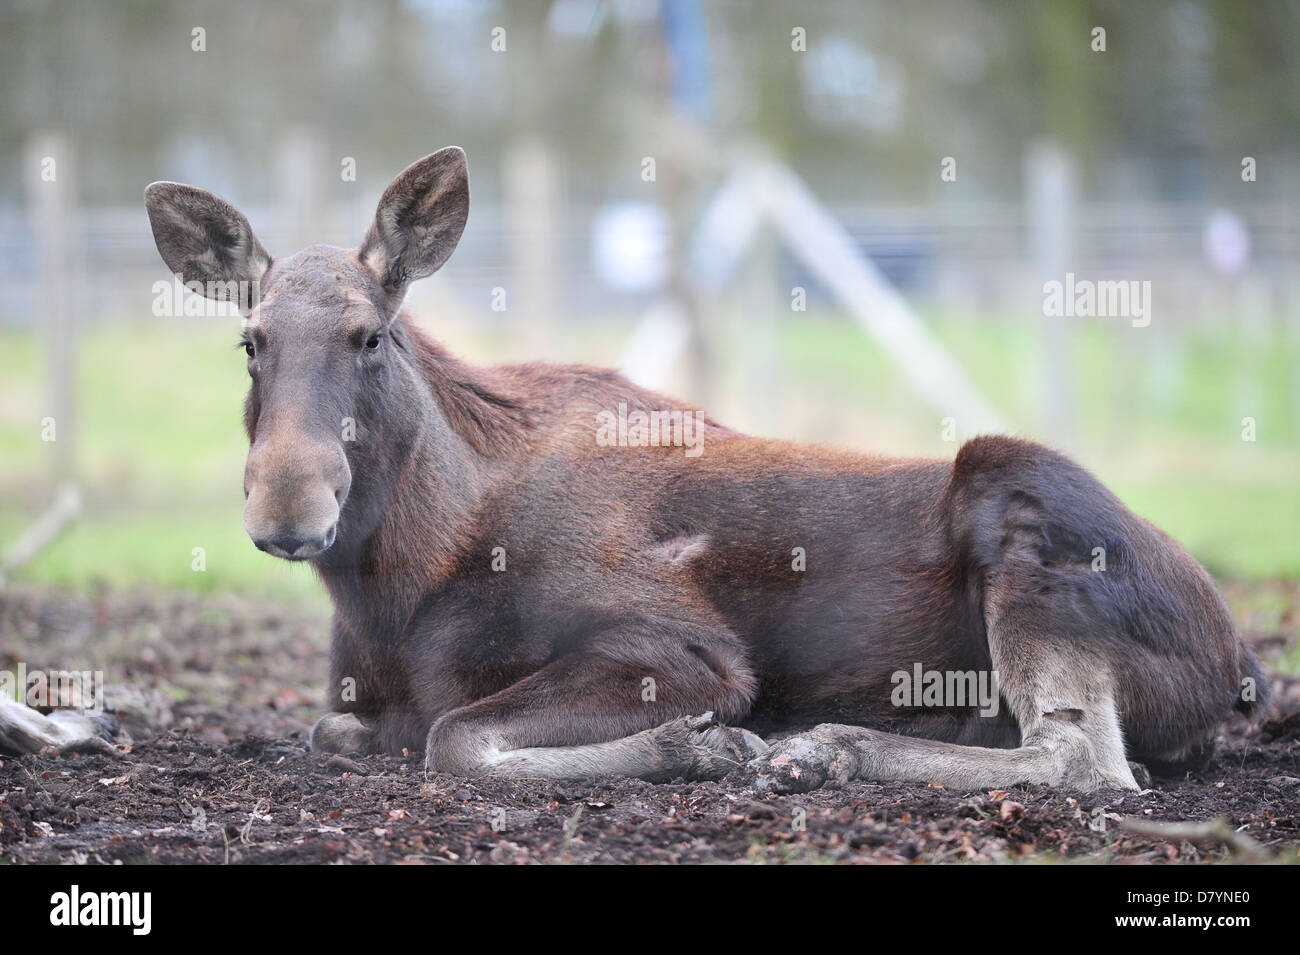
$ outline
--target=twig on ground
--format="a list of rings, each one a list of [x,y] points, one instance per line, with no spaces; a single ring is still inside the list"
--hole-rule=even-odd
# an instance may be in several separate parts
[[[1119,825],[1130,834],[1176,843],[1188,842],[1195,844],[1221,844],[1233,854],[1259,861],[1270,857],[1267,849],[1246,833],[1237,830],[1225,819],[1221,817],[1209,822],[1164,822],[1131,818],[1124,818]]]

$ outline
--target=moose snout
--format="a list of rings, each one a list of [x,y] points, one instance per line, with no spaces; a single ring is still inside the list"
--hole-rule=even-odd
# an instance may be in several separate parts
[[[306,560],[318,556],[335,542],[340,512],[350,486],[350,470],[341,448],[324,447],[286,448],[270,446],[256,447],[250,452],[245,477],[246,499],[243,518],[245,530],[258,548],[274,556],[291,560]]]
[[[337,522],[335,522],[322,537],[303,538],[287,534],[282,534],[269,539],[254,538],[254,543],[259,549],[278,557],[294,560],[308,559],[317,555],[333,544],[337,531]]]

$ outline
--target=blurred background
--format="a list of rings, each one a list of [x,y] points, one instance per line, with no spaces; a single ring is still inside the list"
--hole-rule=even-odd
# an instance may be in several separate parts
[[[692,0],[72,3],[5,0],[0,22],[0,547],[9,580],[64,587],[219,590],[321,602],[312,572],[257,553],[240,527],[245,372],[236,314],[202,315],[172,293],[141,203],[144,185],[165,178],[209,187],[240,206],[273,256],[313,242],[355,246],[385,185],[407,164],[448,143],[468,150],[473,198],[465,239],[443,272],[413,289],[407,305],[434,336],[471,361],[570,360],[622,367],[638,381],[703,404],[724,422],[755,433],[881,453],[951,457],[962,439],[984,430],[1010,430],[1074,453],[1136,510],[1179,538],[1221,579],[1257,583],[1300,579],[1300,138],[1300,4],[1283,0],[1130,3],[1122,0],[756,3]],[[1151,283],[1145,318],[1046,315],[1044,282],[1077,280]],[[1294,613],[1264,587],[1259,613]]]

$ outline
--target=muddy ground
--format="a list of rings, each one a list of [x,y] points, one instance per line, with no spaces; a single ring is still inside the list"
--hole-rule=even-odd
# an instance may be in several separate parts
[[[103,669],[106,680],[153,692],[159,712],[171,711],[171,727],[121,748],[120,754],[34,755],[0,760],[0,862],[194,863],[853,862],[1079,861],[1183,863],[1300,858],[1300,681],[1278,677],[1276,704],[1259,726],[1226,726],[1217,755],[1204,770],[1136,795],[1113,792],[1082,794],[1033,787],[967,793],[919,784],[851,784],[795,797],[762,797],[726,782],[658,785],[622,780],[584,786],[425,777],[418,758],[313,756],[305,743],[327,669],[326,619],[319,613],[211,597],[111,593],[73,595],[18,586],[0,594],[0,668]],[[1300,584],[1226,588],[1243,631],[1275,670],[1294,671],[1300,627]],[[1127,820],[1225,822],[1250,837],[1232,848],[1215,839],[1197,844],[1125,831]]]

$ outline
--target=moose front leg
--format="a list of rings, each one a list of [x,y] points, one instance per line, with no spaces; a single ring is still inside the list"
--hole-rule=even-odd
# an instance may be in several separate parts
[[[655,666],[584,653],[561,659],[499,693],[447,713],[430,728],[426,746],[426,771],[464,775],[498,775],[565,780],[626,776],[661,781],[677,778],[709,779],[722,777],[766,750],[762,740],[747,731],[721,725],[713,715],[729,719],[741,717],[749,706],[751,683],[738,661],[685,645],[667,667],[664,660]]]
[[[312,751],[319,752],[359,755],[369,754],[376,751],[376,743],[374,730],[363,723],[354,713],[326,713],[316,721],[312,728],[310,741]]]
[[[565,746],[538,746],[501,750],[490,743],[473,745],[463,752],[474,754],[459,761],[447,755],[447,743],[443,741],[431,760],[426,756],[426,771],[447,771],[462,775],[490,775],[572,781],[624,776],[662,783],[676,779],[715,780],[725,776],[767,751],[766,743],[745,729],[721,725],[710,711],[699,716],[682,717],[632,735],[600,743]],[[448,726],[439,731],[441,741],[448,740]]]
[[[378,674],[365,649],[365,642],[336,615],[332,624],[330,671],[326,703],[330,710],[318,719],[312,727],[310,738],[311,749],[316,752],[356,755],[367,755],[385,750],[375,720],[364,722],[355,712],[357,699],[371,700],[370,712],[380,710],[375,703],[375,687],[383,682],[384,674]]]

